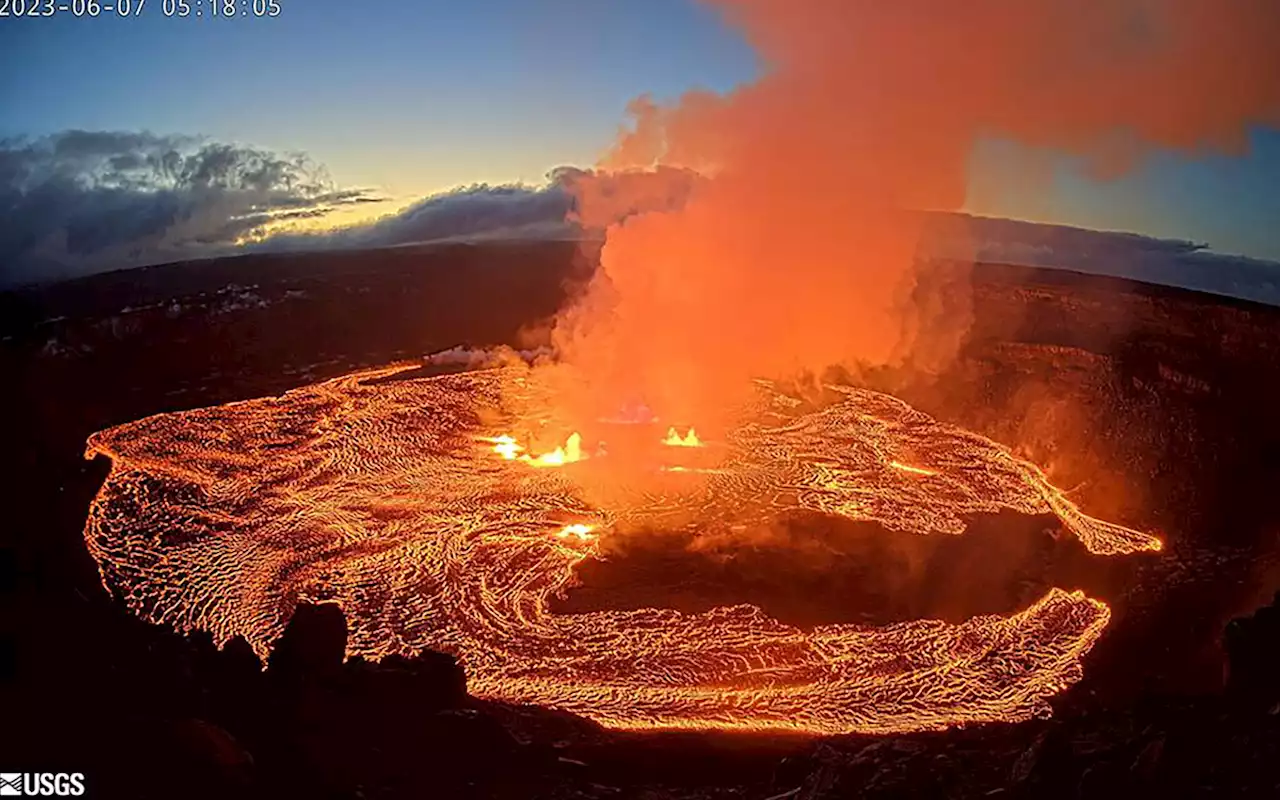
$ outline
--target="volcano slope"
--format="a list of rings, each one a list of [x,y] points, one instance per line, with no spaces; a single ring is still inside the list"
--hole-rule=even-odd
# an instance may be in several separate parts
[[[1054,702],[1055,720],[926,737],[892,737],[870,752],[866,740],[731,751],[688,737],[652,739],[594,732],[555,715],[485,703],[477,706],[533,739],[512,762],[505,746],[444,747],[451,740],[470,742],[463,719],[451,717],[440,740],[389,721],[384,735],[349,722],[316,693],[296,712],[221,688],[229,654],[213,655],[201,641],[137,623],[121,598],[108,596],[83,544],[84,510],[101,487],[109,465],[81,460],[91,433],[155,414],[261,397],[452,344],[515,344],[518,328],[555,310],[564,281],[578,275],[572,246],[497,245],[419,252],[291,257],[284,266],[247,259],[150,269],[142,281],[115,274],[6,297],[4,369],[18,378],[10,415],[28,422],[14,433],[13,530],[32,532],[18,540],[15,561],[33,568],[5,585],[23,608],[11,708],[27,734],[14,753],[61,753],[104,774],[161,776],[175,748],[189,758],[193,744],[163,734],[176,716],[228,731],[254,755],[258,787],[278,793],[296,776],[313,769],[324,791],[344,791],[413,774],[427,787],[443,785],[474,756],[545,788],[511,795],[598,796],[610,786],[648,787],[653,797],[785,793],[803,784],[812,797],[855,785],[868,796],[915,790],[979,797],[995,789],[1034,788],[1037,796],[1068,794],[1099,776],[1157,786],[1268,787],[1256,725],[1216,699],[1224,667],[1218,643],[1226,620],[1258,606],[1276,583],[1275,536],[1280,519],[1270,493],[1280,475],[1280,425],[1270,399],[1280,387],[1280,315],[1268,307],[1127,282],[991,265],[973,270],[974,329],[958,361],[933,381],[909,382],[886,372],[870,381],[937,419],[1011,446],[1096,517],[1163,534],[1167,548],[1156,556],[1081,559],[1078,572],[1031,575],[1031,593],[999,591],[957,612],[950,603],[875,610],[871,624],[1025,610],[1048,586],[1079,587],[1111,606],[1112,621],[1084,662],[1084,679]],[[708,602],[703,584],[656,592],[691,611],[748,600],[797,625],[833,623],[829,601],[821,614],[767,602],[777,583],[757,596],[756,573],[741,571],[778,553],[762,546],[729,560],[712,551],[703,574],[731,587]],[[615,598],[623,574],[643,584],[646,564],[673,557],[633,538],[588,570],[561,610],[651,605],[648,597]],[[989,548],[949,550],[991,540],[983,527],[1001,520],[974,519],[966,536],[892,537],[937,544],[940,558],[982,577],[971,585],[1024,583],[1025,570],[987,578]],[[1051,516],[1022,517],[1029,562],[1059,561],[1074,541]],[[188,777],[173,772],[153,797],[191,788]],[[416,757],[392,764],[377,755],[412,745]],[[560,742],[549,761],[528,747]],[[249,292],[262,302],[219,302]],[[790,583],[813,587],[812,572]],[[381,707],[372,695],[359,708]]]

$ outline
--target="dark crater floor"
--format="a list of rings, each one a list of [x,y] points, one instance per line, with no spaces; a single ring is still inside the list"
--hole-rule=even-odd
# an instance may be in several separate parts
[[[1137,566],[1090,555],[1077,540],[1059,530],[1056,518],[1008,513],[974,518],[964,536],[920,536],[888,530],[878,524],[807,515],[785,520],[760,545],[703,550],[696,534],[651,532],[626,538],[600,560],[585,563],[577,572],[582,582],[552,607],[559,612],[667,607],[693,612],[743,602],[755,604],[777,619],[804,628],[833,623],[880,625],[925,618],[959,622],[977,615],[1014,613],[1027,607],[1054,586],[1084,589],[1093,596],[1123,593]]]

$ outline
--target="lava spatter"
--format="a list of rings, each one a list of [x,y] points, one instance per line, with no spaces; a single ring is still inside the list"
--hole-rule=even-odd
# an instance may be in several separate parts
[[[94,434],[86,453],[111,457],[112,471],[90,510],[84,536],[105,581],[140,617],[183,630],[206,629],[220,642],[241,634],[264,658],[298,601],[338,602],[349,621],[348,653],[373,658],[431,648],[457,656],[477,697],[564,709],[617,728],[786,729],[817,733],[884,733],[1028,718],[1047,709],[1047,699],[1081,678],[1080,660],[1104,630],[1111,612],[1098,600],[1056,588],[1019,614],[978,617],[959,624],[922,620],[881,627],[830,625],[806,631],[780,623],[749,604],[690,614],[662,608],[553,615],[549,601],[574,583],[576,565],[597,555],[612,527],[628,524],[659,526],[673,515],[767,519],[797,509],[877,522],[905,534],[962,534],[966,514],[1003,510],[1054,514],[1095,554],[1159,550],[1159,539],[1086,516],[1033,466],[994,442],[937,421],[884,394],[838,386],[839,402],[809,413],[769,384],[760,383],[753,415],[719,442],[714,466],[656,466],[663,489],[613,492],[611,504],[593,502],[576,472],[603,468],[608,458],[575,460],[582,439],[564,444],[563,457],[539,460],[506,431],[530,428],[529,418],[494,419],[539,410],[533,376],[515,367],[428,378],[390,380],[396,369],[359,373],[264,399],[151,417]]]

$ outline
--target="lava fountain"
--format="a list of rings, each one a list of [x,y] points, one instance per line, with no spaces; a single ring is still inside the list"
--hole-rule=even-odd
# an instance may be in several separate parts
[[[661,466],[609,469],[621,456],[575,434],[539,456],[512,431],[541,431],[556,423],[538,372],[512,366],[429,378],[395,378],[398,367],[358,373],[268,398],[150,417],[92,435],[86,456],[108,455],[113,469],[90,509],[85,536],[106,585],[144,619],[183,631],[206,630],[221,644],[239,634],[265,659],[298,602],[336,602],[349,620],[348,655],[374,659],[428,648],[457,656],[476,697],[562,709],[616,728],[781,729],[827,734],[900,732],[990,721],[1019,721],[1047,711],[1047,700],[1082,677],[1080,661],[1109,622],[1108,606],[1081,593],[1055,589],[1018,614],[976,617],[959,624],[920,620],[881,627],[841,624],[802,630],[771,619],[755,606],[740,605],[694,614],[659,608],[555,615],[549,601],[573,585],[577,566],[599,555],[602,541],[625,526],[753,525],[799,510],[879,523],[903,535],[963,534],[966,515],[1008,509],[1027,514],[1052,513],[1093,553],[1106,556],[1161,549],[1156,537],[1086,516],[1034,466],[988,439],[936,421],[888,395],[844,386],[830,386],[838,401],[817,409],[761,381],[721,441],[653,428],[653,444],[671,456]]]

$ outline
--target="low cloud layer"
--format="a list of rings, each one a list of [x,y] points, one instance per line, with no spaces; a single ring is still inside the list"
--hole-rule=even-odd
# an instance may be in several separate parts
[[[927,224],[921,245],[921,257],[971,259],[982,262],[1053,268],[1122,278],[1252,300],[1280,306],[1280,263],[1212,252],[1206,243],[1150,237],[1138,234],[1109,232],[1005,219],[938,214]]]
[[[365,190],[336,188],[321,168],[302,155],[284,155],[186,136],[160,136],[148,133],[70,131],[42,138],[0,140],[0,285],[50,281],[113,269],[253,250],[292,251],[372,248],[455,239],[526,238],[574,238],[590,235],[612,222],[647,211],[678,208],[701,178],[687,170],[671,168],[640,172],[600,173],[567,166],[553,171],[543,186],[472,186],[428,197],[371,223],[337,230],[252,237],[265,224],[324,217],[334,210],[378,199]],[[921,258],[972,257],[987,261],[1071,269],[1208,291],[1280,305],[1280,267],[1270,262],[1214,254],[1199,243],[959,215],[932,215],[921,245]]]
[[[335,189],[323,170],[301,155],[288,155],[185,136],[161,136],[144,132],[94,132],[73,130],[43,137],[0,140],[0,284],[55,280],[104,270],[218,254],[233,248],[238,240],[267,221],[316,215],[338,206],[371,200],[364,191]]]
[[[570,167],[553,169],[543,186],[506,185],[494,186],[480,184],[426,197],[400,212],[364,225],[330,231],[275,234],[254,246],[273,251],[381,247],[456,239],[513,238],[577,238],[638,213],[679,208],[699,178],[694,172],[675,168],[606,174]]]

